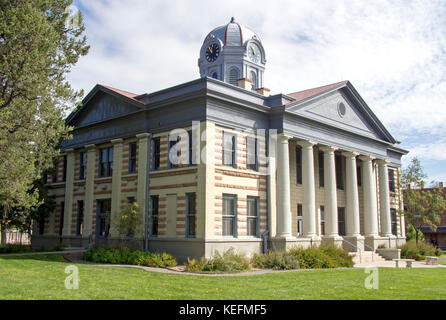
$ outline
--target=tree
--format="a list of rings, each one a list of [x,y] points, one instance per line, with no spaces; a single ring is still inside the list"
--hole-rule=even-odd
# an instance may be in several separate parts
[[[0,0],[0,187],[0,231],[8,227],[9,217],[16,208],[21,208],[27,213],[32,207],[37,208],[42,202],[39,192],[40,188],[33,188],[33,183],[40,178],[42,173],[51,167],[54,159],[59,153],[58,147],[61,141],[69,138],[70,128],[66,126],[64,119],[66,112],[78,103],[84,92],[72,89],[65,76],[77,62],[80,57],[87,54],[89,49],[87,44],[81,15],[77,14],[77,24],[68,25],[71,0]]]
[[[404,198],[405,208],[402,209],[403,214],[405,215],[408,223],[418,230],[423,226],[430,226],[435,232],[437,223],[440,223],[440,214],[446,210],[446,202],[443,197],[443,191],[437,187],[426,189],[424,189],[425,179],[427,176],[424,172],[419,160],[415,157],[411,161],[408,167],[403,171],[402,180],[404,191]],[[416,231],[416,243],[418,243],[419,237]]]
[[[127,236],[132,236],[136,234],[138,225],[140,224],[141,218],[141,214],[139,206],[137,202],[134,202],[130,204],[123,210],[118,214],[117,228],[120,234]]]

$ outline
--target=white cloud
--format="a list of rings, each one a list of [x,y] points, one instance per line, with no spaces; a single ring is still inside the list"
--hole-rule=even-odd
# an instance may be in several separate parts
[[[429,145],[433,134],[444,137],[446,120],[446,3],[441,0],[389,1],[313,0],[255,1],[161,1],[78,0],[74,3],[83,9],[91,51],[88,56],[81,59],[69,78],[75,88],[84,88],[87,92],[98,82],[136,93],[150,92],[199,78],[197,59],[202,42],[209,31],[228,22],[231,16],[259,34],[266,49],[267,65],[265,85],[275,93],[287,93],[349,79],[369,105],[397,139],[412,147],[412,154],[425,154],[423,144]],[[429,152],[433,158],[441,156],[442,144],[436,144]],[[425,136],[424,141],[419,141],[420,136]]]

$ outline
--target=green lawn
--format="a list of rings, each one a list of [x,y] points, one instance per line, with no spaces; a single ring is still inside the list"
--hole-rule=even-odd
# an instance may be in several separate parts
[[[64,273],[66,266],[71,265],[58,255],[49,256],[0,257],[0,299],[218,299],[294,299],[446,299],[446,269],[379,269],[379,290],[366,290],[363,282],[369,275],[360,269],[344,270],[308,270],[285,273],[237,277],[213,277],[178,275],[154,273],[136,269],[79,265],[80,286],[79,290],[67,290],[64,285],[67,274]]]

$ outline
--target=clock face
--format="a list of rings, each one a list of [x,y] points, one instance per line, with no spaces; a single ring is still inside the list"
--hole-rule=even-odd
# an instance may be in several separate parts
[[[205,55],[207,61],[210,62],[214,62],[219,56],[220,52],[220,48],[218,44],[214,43],[210,45],[207,47]]]
[[[256,63],[260,61],[260,51],[257,45],[253,44],[249,44],[248,49],[248,54],[251,61],[256,62]]]

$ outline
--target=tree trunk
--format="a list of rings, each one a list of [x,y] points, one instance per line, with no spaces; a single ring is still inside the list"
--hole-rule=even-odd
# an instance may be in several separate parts
[[[418,228],[415,228],[416,234],[416,243],[418,246]]]

